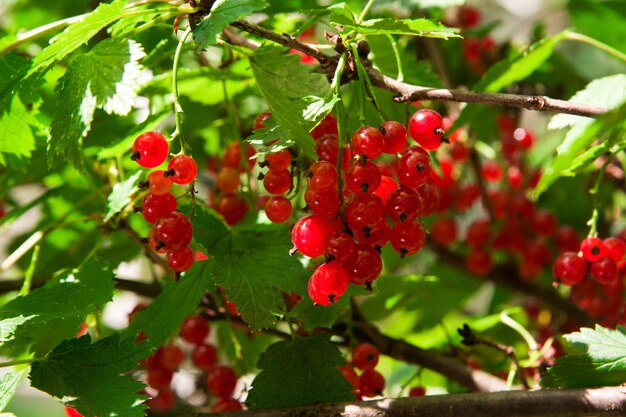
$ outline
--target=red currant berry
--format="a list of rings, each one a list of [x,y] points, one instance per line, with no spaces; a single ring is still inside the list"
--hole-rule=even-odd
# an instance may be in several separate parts
[[[507,171],[507,177],[509,185],[514,189],[518,189],[522,184],[523,180],[523,173],[521,169],[519,167],[515,166],[510,166]]]
[[[154,223],[154,239],[158,242],[164,244],[167,249],[171,251],[180,249],[189,245],[191,241],[193,233],[191,222],[189,220],[185,215],[179,212],[172,212],[163,215]]]
[[[375,225],[373,229],[357,230],[353,232],[355,242],[369,246],[373,248],[382,248],[389,242],[391,235],[391,228],[387,221],[382,221]]]
[[[217,350],[213,345],[205,344],[201,344],[195,346],[192,352],[191,357],[194,365],[198,368],[202,370],[208,370],[212,368],[215,364],[217,355]]]
[[[339,194],[336,190],[332,189],[321,191],[316,191],[312,189],[307,189],[305,193],[305,201],[307,205],[313,213],[330,219],[335,218],[341,206]]]
[[[481,18],[480,12],[474,7],[466,5],[459,7],[458,14],[458,23],[461,28],[472,28],[477,26],[480,24]]]
[[[234,399],[230,398],[222,398],[213,405],[211,409],[212,412],[219,412],[236,411],[243,410],[242,404],[238,401]]]
[[[146,132],[137,137],[134,142],[132,148],[132,154],[131,159],[137,162],[141,166],[147,168],[153,168],[163,163],[166,159],[169,152],[169,146],[167,141],[164,136],[156,132]]]
[[[174,410],[175,404],[175,395],[172,390],[167,387],[166,388],[160,389],[157,395],[153,397],[146,401],[146,405],[149,407],[150,413],[163,413]]]
[[[239,169],[235,168],[225,167],[218,172],[216,179],[216,187],[224,193],[226,194],[230,193],[234,193],[239,187],[241,183],[240,178],[240,174]]]
[[[234,391],[238,379],[234,370],[228,366],[218,365],[209,370],[206,377],[206,383],[210,392],[222,399],[226,399],[230,398]]]
[[[339,232],[333,234],[329,240],[326,247],[325,254],[329,258],[333,259],[342,264],[349,260],[354,255],[356,246],[352,237],[346,233]]]
[[[535,211],[534,213],[531,225],[532,230],[537,236],[544,237],[549,237],[555,234],[558,226],[558,222],[556,218],[550,211],[545,209]]]
[[[196,346],[201,345],[205,342],[204,341],[210,332],[210,328],[206,320],[204,320],[201,316],[197,315],[193,315],[188,317],[182,322],[180,332],[182,338],[186,341]]]
[[[215,211],[219,213],[224,219],[227,224],[232,226],[240,222],[244,217],[248,211],[248,206],[245,200],[236,194],[224,194],[215,204]]]
[[[293,208],[290,200],[282,196],[274,196],[267,200],[264,206],[265,211],[268,218],[274,223],[283,223],[287,221],[291,216]]]
[[[315,147],[315,151],[321,161],[326,161],[330,163],[334,166],[336,166],[339,152],[338,150],[339,142],[336,134],[325,134],[316,141]],[[350,151],[347,147],[342,150],[342,165],[344,168],[348,165],[350,158]]]
[[[256,152],[253,146],[249,144],[246,144],[246,151],[247,167],[246,167],[242,160],[241,143],[239,142],[232,142],[226,147],[222,162],[223,167],[240,168],[240,172],[245,172],[246,168],[249,170],[253,168],[256,163],[256,159],[254,156]]]
[[[555,278],[565,285],[574,285],[582,281],[585,275],[587,269],[586,262],[574,252],[565,252],[556,259],[553,266],[553,274]]]
[[[442,246],[450,246],[456,241],[458,232],[457,226],[455,221],[453,218],[445,217],[441,217],[436,220],[431,226],[430,235],[433,241]]]
[[[308,285],[308,294],[315,304],[326,306],[336,303],[343,295],[347,289],[349,284],[348,275],[345,269],[336,261],[332,261],[321,265],[315,270],[310,279]]]
[[[395,121],[387,121],[382,124],[380,129],[383,133],[383,153],[388,154],[394,154],[399,153],[404,150],[408,142],[408,138],[407,131],[404,125]]]
[[[606,257],[591,263],[591,274],[595,280],[599,283],[603,285],[608,285],[613,284],[616,280],[618,271],[616,263],[611,258]]]
[[[317,215],[312,215],[307,217],[299,219],[294,226],[291,233],[292,241],[299,252],[308,257],[316,257],[323,254],[330,238],[333,234],[333,228],[330,222],[324,217]]]
[[[173,270],[177,272],[183,272],[188,270],[192,267],[195,260],[195,253],[191,248],[187,247],[182,248],[177,250],[172,250],[168,251],[167,256],[167,262],[169,267]]]
[[[466,161],[469,157],[469,152],[467,148],[463,143],[459,142],[454,142],[451,146],[449,150],[450,157],[456,162],[461,162]]]
[[[357,344],[352,350],[352,361],[355,367],[363,370],[374,369],[378,363],[379,359],[379,351],[377,347],[369,343],[364,343]]]
[[[414,221],[406,221],[404,222],[395,224],[391,231],[390,243],[395,250],[403,257],[407,255],[412,255],[421,250],[424,245],[426,240],[426,236],[424,228],[421,224]]]
[[[160,368],[148,368],[147,373],[146,381],[149,386],[154,388],[158,390],[165,390],[169,389],[172,379],[173,375],[173,371],[164,368]]]
[[[490,222],[485,219],[478,219],[471,224],[467,231],[466,242],[471,246],[475,248],[482,248],[490,241],[491,237],[491,229]]]
[[[386,203],[386,211],[390,218],[395,222],[403,222],[407,220],[412,220],[416,218],[420,215],[423,204],[418,192],[409,187],[401,186],[388,197]]]
[[[397,175],[399,183],[411,188],[417,188],[426,183],[430,177],[432,169],[430,157],[424,149],[419,147],[412,147],[401,157],[397,168],[398,172]]]
[[[583,253],[583,257],[586,261],[593,262],[597,261],[607,256],[608,252],[601,239],[594,237],[587,237],[581,242],[580,249]]]
[[[618,237],[610,237],[603,240],[603,243],[607,250],[607,257],[613,260],[614,262],[619,263],[622,261],[626,252],[626,242]]]
[[[345,365],[336,367],[340,370],[340,371],[346,380],[350,383],[354,390],[359,388],[359,377],[355,371],[353,367],[348,364]]]
[[[337,123],[337,119],[335,115],[330,112],[316,127],[312,129],[310,133],[312,137],[316,140],[320,139],[323,136],[328,134],[337,135],[338,133]]]
[[[432,184],[427,183],[417,189],[417,192],[421,199],[422,205],[421,211],[419,215],[422,217],[426,217],[438,210],[439,210],[441,202],[441,192],[439,188]]]
[[[379,187],[381,180],[381,174],[379,168],[374,164],[368,161],[362,160],[352,164],[346,172],[346,184],[350,190],[357,194],[371,194]]]
[[[141,211],[144,218],[148,223],[154,224],[162,215],[173,212],[177,209],[177,200],[170,192],[160,195],[148,194],[142,201],[142,207]]]
[[[426,394],[426,390],[424,387],[420,386],[418,386],[411,388],[411,390],[409,392],[409,396],[412,397],[418,397],[425,396]]]
[[[560,252],[577,252],[580,247],[580,239],[578,234],[575,228],[569,225],[563,225],[557,229],[555,238],[555,242]]]
[[[164,172],[163,170],[157,170],[150,173],[147,178],[149,189],[150,194],[157,195],[161,195],[165,194],[169,192],[173,183],[172,178],[163,176]]]
[[[164,176],[171,177],[173,182],[179,184],[187,184],[191,182],[195,179],[198,170],[196,162],[192,157],[185,155],[180,155],[171,159],[168,165],[168,170],[164,172]]]
[[[467,269],[472,273],[476,275],[484,275],[490,271],[493,266],[493,262],[490,254],[480,249],[471,249],[466,258],[465,264]]]
[[[513,137],[517,143],[520,148],[525,150],[529,149],[533,146],[534,142],[534,137],[531,133],[526,130],[522,128],[517,128],[513,133]]]
[[[360,390],[362,395],[366,397],[374,397],[383,395],[383,391],[385,387],[385,380],[383,376],[376,371],[370,369],[363,372],[360,377]]]
[[[310,188],[316,191],[326,191],[337,187],[338,177],[337,170],[335,166],[329,162],[325,161],[319,161],[312,164],[307,173],[307,183]]]
[[[350,282],[356,285],[364,285],[377,279],[382,271],[382,259],[380,255],[375,249],[368,245],[362,244],[358,244],[355,248],[355,253],[344,265],[349,277]]]
[[[444,132],[443,129],[443,119],[440,114],[435,111],[427,109],[422,109],[413,114],[408,125],[410,135],[414,140],[424,148],[431,151],[437,149],[441,144]]]
[[[264,175],[263,180],[263,184],[267,192],[271,194],[283,194],[287,192],[291,188],[292,182],[292,175],[290,171],[286,169],[281,171],[269,171]]]
[[[379,129],[369,126],[363,126],[355,132],[351,140],[353,152],[357,155],[363,155],[370,159],[376,158],[382,154],[383,150],[384,137]]]
[[[371,231],[380,221],[384,220],[385,210],[385,205],[379,198],[373,195],[356,195],[346,206],[346,218],[349,228],[356,230],[363,230],[368,227]]]
[[[283,149],[283,150],[273,153],[265,155],[265,161],[270,171],[280,171],[288,169],[291,165],[291,152],[287,149]]]
[[[382,175],[380,184],[374,193],[374,195],[378,196],[381,200],[381,201],[386,202],[390,194],[392,194],[398,187],[398,185],[392,177],[386,175]]]
[[[500,166],[497,162],[492,160],[488,160],[483,164],[481,173],[483,178],[488,182],[497,182],[501,179],[502,175],[502,170]]]
[[[263,124],[269,117],[273,116],[271,112],[263,112],[256,116],[256,117],[253,122],[253,130],[257,130],[265,128],[268,128]]]
[[[182,363],[184,359],[184,354],[182,350],[177,346],[173,345],[164,345],[158,348],[155,354],[158,359],[158,363],[160,366],[162,368],[173,371],[177,369]]]

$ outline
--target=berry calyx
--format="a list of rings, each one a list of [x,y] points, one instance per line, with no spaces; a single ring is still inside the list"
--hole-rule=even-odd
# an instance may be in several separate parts
[[[131,159],[137,162],[141,166],[145,168],[153,168],[163,163],[166,159],[169,152],[169,146],[167,141],[163,135],[157,132],[147,132],[138,136],[133,143]]]
[[[607,249],[604,245],[603,241],[596,237],[587,237],[581,242],[580,249],[583,253],[583,257],[586,261],[593,262],[597,261],[607,256]]]

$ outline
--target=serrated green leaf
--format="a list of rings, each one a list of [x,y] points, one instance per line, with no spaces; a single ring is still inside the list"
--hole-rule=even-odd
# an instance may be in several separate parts
[[[88,53],[78,56],[71,61],[67,71],[59,81],[57,107],[50,129],[49,146],[49,159],[62,153],[76,168],[82,168],[81,151],[83,139],[89,132],[96,108],[102,108],[108,113],[124,115],[130,111],[139,86],[138,79],[141,68],[137,61],[145,55],[141,46],[135,42],[123,39],[108,39],[99,43]]]
[[[4,95],[8,90],[9,92],[16,83],[26,71],[31,61],[12,53],[9,53],[0,57],[0,97]]]
[[[145,385],[129,375],[123,375],[136,367],[138,361],[147,355],[148,347],[141,345],[136,345],[134,337],[121,340],[119,335],[110,336],[90,345],[90,337],[86,335],[78,339],[65,340],[44,359],[33,363],[30,375],[31,385],[59,399],[65,404],[77,409],[80,413],[87,416],[112,417],[116,416],[135,417],[143,417],[146,407],[142,402],[148,397],[138,394]]]
[[[615,330],[609,329],[596,325],[595,329],[583,328],[578,332],[565,335],[566,343],[573,348],[574,353],[557,359],[556,365],[550,368],[542,380],[542,385],[546,387],[553,387],[576,388],[620,385],[626,381],[626,327],[619,327]]]
[[[306,281],[306,274],[297,258],[286,256],[292,246],[288,232],[283,225],[256,225],[253,229],[239,228],[230,229],[211,211],[197,204],[194,225],[194,238],[206,248],[209,255],[215,259],[214,272],[216,283],[224,287],[228,300],[235,303],[240,314],[253,331],[268,327],[274,324],[277,317],[285,312],[285,301],[276,288],[286,291],[295,291],[301,288],[300,282]]]
[[[306,102],[300,98],[310,95],[320,95],[328,91],[329,85],[324,76],[320,74],[313,74],[310,67],[299,64],[299,58],[295,55],[286,53],[285,48],[268,45],[258,49],[249,57],[252,70],[258,85],[276,121],[281,127],[285,133],[284,139],[296,144],[307,156],[314,158],[315,154],[313,140],[309,133],[316,123],[303,120],[303,114],[307,106]]]
[[[304,119],[308,121],[320,121],[331,112],[335,105],[339,101],[339,97],[334,93],[333,93],[323,97],[311,96],[303,97],[303,100],[308,104],[303,113]]]
[[[76,270],[65,273],[47,283],[44,287],[33,290],[29,294],[15,298],[0,308],[0,327],[2,331],[3,349],[16,349],[31,346],[31,351],[40,354],[46,353],[62,340],[73,336],[86,315],[99,310],[103,304],[111,300],[114,289],[113,274],[102,261],[91,260]]]
[[[29,116],[28,111],[20,100],[18,95],[14,95],[9,102],[9,107],[0,110],[0,164],[5,165],[6,161],[3,156],[9,156],[17,158],[19,160],[30,157],[31,153],[35,148],[35,139],[30,127],[26,121]]]
[[[332,23],[341,25],[346,29],[351,30],[355,30],[362,34],[369,35],[407,35],[445,39],[462,37],[458,33],[458,29],[447,27],[439,23],[426,19],[399,19],[387,18],[373,19],[364,21],[360,24],[355,23],[343,14],[331,14]]]
[[[79,22],[72,24],[62,33],[56,36],[53,43],[35,56],[33,63],[25,77],[29,77],[41,70],[44,71],[49,67],[62,59],[85,43],[94,36],[102,29],[124,16],[124,8],[127,2],[126,0],[115,0],[110,3],[100,3],[94,11],[88,14]]]
[[[340,3],[331,5],[327,8],[331,12],[330,19],[331,22],[338,20],[336,19],[347,21],[351,23],[356,23],[355,15],[350,8],[344,1]]]
[[[218,0],[212,5],[210,15],[196,27],[193,32],[195,41],[199,48],[203,49],[210,45],[215,44],[218,36],[227,25],[242,17],[263,9],[268,6],[264,0]]]
[[[18,385],[28,368],[20,371],[16,371],[12,370],[8,372],[0,378],[0,412],[4,410],[13,396]]]
[[[131,202],[131,195],[138,191],[138,181],[143,172],[139,171],[124,181],[116,184],[113,188],[111,193],[108,197],[107,202],[107,211],[103,221],[106,222],[119,212]]]
[[[328,335],[316,335],[307,337],[296,337],[291,340],[278,342],[270,346],[259,359],[257,367],[262,370],[255,378],[248,396],[247,401],[252,409],[277,408],[329,402],[348,401],[354,399],[353,389],[341,374],[337,367],[345,363],[338,348],[331,343]]]

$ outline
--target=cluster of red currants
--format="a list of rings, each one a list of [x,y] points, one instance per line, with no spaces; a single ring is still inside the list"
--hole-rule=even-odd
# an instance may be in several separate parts
[[[360,343],[352,348],[352,361],[343,366],[338,367],[345,379],[352,385],[356,399],[361,401],[363,397],[373,397],[382,396],[385,385],[385,377],[374,369],[379,361],[379,352],[375,345],[368,343]],[[357,374],[355,368],[362,371],[360,375]]]
[[[197,165],[192,157],[185,155],[179,155],[172,158],[169,162],[166,170],[155,170],[149,174],[146,181],[140,184],[140,188],[146,188],[149,192],[142,200],[141,207],[136,209],[141,212],[145,220],[153,226],[148,237],[148,244],[154,252],[167,255],[167,263],[175,272],[182,272],[190,269],[194,262],[194,251],[189,247],[192,237],[192,226],[190,220],[183,214],[177,211],[177,200],[170,191],[173,184],[189,184],[195,179],[197,172]],[[169,145],[164,136],[156,132],[146,132],[137,137],[133,145],[131,158],[141,166],[147,168],[155,168],[166,161],[169,151]]]
[[[342,149],[340,162],[339,141],[335,116],[329,115],[311,133],[316,142],[315,147],[319,160],[311,165],[306,175],[308,187],[305,194],[305,201],[312,215],[299,219],[292,230],[292,240],[296,249],[303,255],[314,258],[325,254],[326,262],[317,268],[309,280],[308,292],[314,302],[321,305],[333,305],[345,292],[350,282],[356,285],[370,285],[382,272],[381,248],[388,243],[403,257],[417,253],[425,244],[426,232],[418,218],[431,214],[438,204],[435,187],[428,183],[432,168],[428,150],[436,150],[443,141],[443,119],[436,111],[424,109],[414,113],[409,122],[409,134],[420,146],[407,147],[408,137],[406,128],[400,123],[388,120],[378,128],[367,126],[359,128],[352,137],[350,145]],[[395,155],[399,153],[400,157],[396,164],[396,180],[391,176],[382,174],[380,165],[371,161],[384,154]],[[351,152],[355,157],[350,160]]]

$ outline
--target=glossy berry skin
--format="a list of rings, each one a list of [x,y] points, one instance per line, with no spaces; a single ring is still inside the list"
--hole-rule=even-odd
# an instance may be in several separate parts
[[[177,346],[173,345],[162,345],[157,351],[155,355],[161,368],[173,371],[177,369],[182,363],[184,359],[184,354],[182,350]]]
[[[205,344],[195,345],[191,355],[193,365],[202,370],[208,370],[215,365],[217,354],[217,349],[213,345]]]
[[[610,237],[603,240],[603,243],[607,250],[607,257],[613,260],[614,262],[619,263],[622,261],[626,252],[626,242],[618,237]]]
[[[383,132],[383,153],[388,154],[396,154],[402,152],[408,144],[408,136],[407,131],[404,125],[396,121],[386,121],[381,126],[380,131]]]
[[[616,263],[611,258],[606,257],[591,263],[591,274],[594,279],[599,283],[603,285],[610,285],[614,283],[617,279],[618,269]]]
[[[362,370],[374,369],[378,363],[379,359],[379,352],[377,347],[369,343],[360,343],[352,349],[352,361],[354,366]]]
[[[585,260],[577,255],[575,252],[565,252],[556,259],[553,266],[553,274],[555,278],[565,285],[575,285],[582,281],[585,275],[587,268]]]
[[[173,270],[177,272],[183,272],[188,270],[192,267],[195,260],[195,253],[191,248],[187,247],[180,248],[182,249],[168,251],[167,256],[167,262],[169,267]]]
[[[516,128],[513,133],[513,137],[517,144],[519,148],[525,150],[529,149],[533,146],[534,142],[534,136],[528,131],[522,128]]]
[[[227,366],[218,365],[209,370],[206,377],[206,383],[209,391],[219,398],[223,399],[227,399],[231,397],[234,391],[238,379],[234,370]]]
[[[422,109],[413,114],[408,124],[408,129],[410,134],[413,139],[424,148],[430,151],[436,150],[441,144],[442,138],[444,133],[443,128],[443,119],[441,115],[435,111],[427,109]]]
[[[298,220],[294,226],[291,233],[292,241],[299,252],[308,257],[316,257],[323,254],[330,238],[333,234],[333,228],[330,222],[324,217],[317,215],[312,215]]]
[[[162,215],[173,212],[177,209],[177,200],[170,192],[160,195],[148,194],[142,201],[142,207],[141,211],[144,218],[149,224],[154,224]]]
[[[439,209],[441,200],[441,192],[439,188],[429,183],[427,183],[417,189],[417,192],[421,199],[422,205],[420,216],[422,217],[426,217],[430,215]]]
[[[393,248],[403,257],[407,255],[412,255],[421,250],[424,245],[426,240],[426,236],[424,228],[421,224],[414,221],[406,221],[404,222],[395,224],[391,231],[390,242]]]
[[[346,206],[346,218],[349,227],[354,230],[362,230],[365,228],[373,229],[380,221],[384,219],[385,211],[385,205],[378,197],[371,195],[356,195]]]
[[[263,185],[268,193],[277,195],[286,193],[291,188],[292,182],[292,176],[290,171],[285,169],[281,171],[268,171],[264,176],[263,181]]]
[[[333,113],[329,113],[316,127],[312,129],[310,133],[312,137],[316,140],[320,139],[323,135],[332,134],[337,135],[338,133],[337,122],[337,118]]]
[[[291,203],[288,199],[283,196],[274,196],[267,200],[264,206],[265,212],[268,218],[274,223],[283,223],[287,221],[291,216],[293,208]]]
[[[213,405],[211,409],[212,412],[217,412],[238,411],[243,409],[242,404],[238,401],[234,399],[230,398],[222,398]]]
[[[216,202],[214,208],[224,219],[227,224],[232,226],[240,222],[244,217],[248,211],[248,206],[245,200],[236,194],[225,194]]]
[[[356,246],[352,237],[346,233],[338,232],[332,235],[327,244],[325,252],[325,255],[331,259],[333,259],[342,264],[349,260],[354,255]]]
[[[580,249],[582,251],[584,259],[590,262],[594,262],[606,257],[608,252],[601,239],[594,237],[587,237],[581,242]]]
[[[201,316],[197,315],[193,315],[186,318],[181,325],[180,332],[182,338],[186,341],[196,346],[201,345],[205,342],[204,341],[210,332],[210,328],[208,324]]]
[[[376,371],[370,369],[363,372],[359,378],[360,382],[360,390],[362,395],[366,397],[370,397],[382,396],[385,385],[385,380],[383,376]]]
[[[172,178],[163,176],[164,170],[157,170],[150,173],[147,178],[149,189],[150,194],[157,195],[161,195],[165,194],[169,192],[173,183]]]
[[[468,254],[465,261],[466,268],[473,274],[481,276],[486,274],[490,271],[493,266],[493,262],[490,254],[480,249],[472,249]]]
[[[283,149],[283,150],[273,153],[265,155],[265,161],[270,171],[280,171],[288,169],[291,165],[291,152],[287,149]]]
[[[355,248],[355,253],[344,265],[349,277],[350,282],[356,285],[364,285],[377,279],[382,271],[382,259],[380,255],[375,249],[368,245],[364,244],[358,244]]]
[[[329,162],[325,161],[318,161],[311,165],[306,175],[308,186],[312,189],[319,192],[337,188],[338,177],[337,170],[335,166]]]
[[[401,158],[397,167],[397,176],[399,183],[411,188],[418,188],[427,182],[431,175],[432,167],[430,157],[424,149],[419,147],[411,147]]]
[[[356,131],[352,137],[352,149],[355,154],[365,156],[370,159],[378,158],[383,152],[384,137],[380,130],[374,127],[368,126],[363,126]]]
[[[329,219],[332,219],[336,217],[341,205],[339,194],[336,190],[332,189],[322,191],[318,191],[311,189],[307,189],[305,193],[305,201],[307,205],[313,213]]]
[[[131,158],[144,168],[153,168],[163,163],[166,159],[169,152],[169,146],[167,141],[164,136],[157,132],[146,132],[137,137],[134,142],[132,148],[132,154]]]
[[[354,241],[358,244],[364,244],[376,249],[384,247],[389,241],[391,234],[391,227],[387,221],[382,221],[375,225],[373,229],[359,230],[354,230],[353,233]]]
[[[336,261],[332,261],[321,265],[317,268],[309,279],[308,288],[308,293],[313,302],[318,305],[327,306],[334,304],[343,296],[348,287],[349,281],[347,271]]]
[[[393,193],[400,186],[396,182],[392,177],[386,175],[382,175],[381,178],[380,184],[373,194],[377,196],[384,202],[386,202],[389,195]]]
[[[449,246],[453,244],[457,239],[458,231],[457,224],[453,218],[443,217],[438,219],[432,224],[430,232],[430,236],[433,241],[442,246]]]
[[[409,187],[401,186],[389,196],[386,202],[386,211],[388,216],[395,222],[402,222],[408,220],[412,220],[416,218],[420,215],[423,204],[422,199],[416,191]]]
[[[346,184],[350,190],[357,194],[372,194],[379,187],[381,180],[381,174],[379,169],[375,164],[364,160],[351,164],[346,172]]]
[[[418,397],[425,396],[426,394],[426,390],[424,387],[420,386],[418,386],[411,388],[411,390],[409,392],[409,396],[412,397]]]
[[[338,149],[339,143],[338,138],[336,134],[325,134],[316,141],[315,147],[315,151],[320,160],[329,162],[334,166],[336,165],[339,153]],[[350,159],[350,152],[348,148],[344,148],[342,152],[342,167],[347,167]]]
[[[168,170],[163,174],[167,176],[171,176],[173,182],[179,184],[187,184],[191,182],[195,179],[198,170],[197,165],[194,159],[187,155],[180,155],[171,159],[168,165]]]
[[[191,241],[193,232],[191,223],[185,215],[179,212],[172,212],[163,215],[154,223],[154,239],[163,243],[167,249],[171,251],[180,249],[189,245]]]

